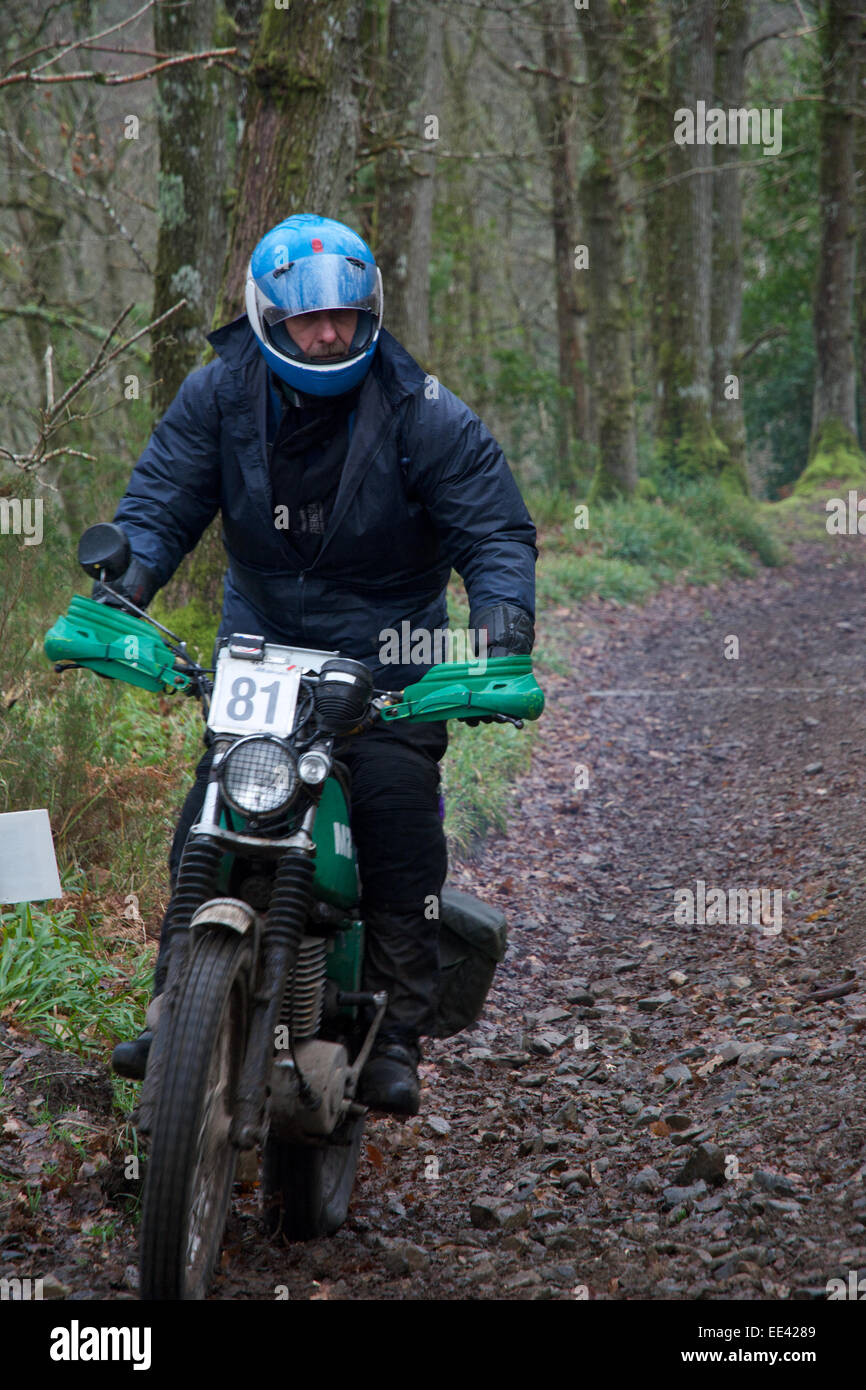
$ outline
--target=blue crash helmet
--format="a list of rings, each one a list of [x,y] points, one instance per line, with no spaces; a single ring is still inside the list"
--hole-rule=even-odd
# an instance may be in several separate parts
[[[245,295],[246,312],[262,352],[273,372],[294,389],[315,396],[334,396],[351,390],[366,377],[375,351],[382,320],[383,298],[381,274],[366,242],[349,227],[337,221],[309,214],[291,215],[269,231],[255,247],[249,263]],[[352,343],[344,355],[325,360],[306,355],[291,337],[285,321],[297,315],[331,309],[355,309],[359,314]]]

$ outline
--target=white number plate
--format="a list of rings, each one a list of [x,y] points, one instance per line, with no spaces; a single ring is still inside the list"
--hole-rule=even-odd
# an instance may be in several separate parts
[[[294,719],[301,674],[300,666],[281,660],[273,659],[256,662],[230,657],[223,651],[218,662],[208,724],[215,733],[247,734],[270,733],[285,738],[291,731]]]

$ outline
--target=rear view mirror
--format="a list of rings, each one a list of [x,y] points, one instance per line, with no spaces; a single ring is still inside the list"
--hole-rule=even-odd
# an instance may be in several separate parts
[[[104,523],[89,527],[80,538],[77,555],[79,563],[87,574],[93,579],[104,579],[110,582],[119,578],[128,568],[132,558],[130,542],[125,532],[114,523]]]

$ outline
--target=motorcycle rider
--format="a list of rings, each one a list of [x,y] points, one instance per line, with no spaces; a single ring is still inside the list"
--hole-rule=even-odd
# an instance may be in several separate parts
[[[218,641],[234,632],[258,633],[271,642],[338,651],[368,664],[377,688],[400,690],[429,671],[431,662],[402,651],[399,665],[384,655],[383,638],[409,620],[413,637],[447,627],[445,591],[452,566],[462,575],[470,601],[470,627],[485,634],[488,656],[530,652],[533,646],[535,530],[501,450],[478,416],[423,369],[382,326],[382,278],[368,244],[349,227],[331,219],[300,213],[272,227],[252,252],[246,284],[246,313],[208,336],[218,356],[188,376],[145,447],[114,518],[130,538],[133,560],[114,588],[145,608],[220,510],[228,562]],[[388,1009],[362,1077],[359,1098],[372,1108],[405,1115],[418,1113],[420,1040],[432,1027],[438,972],[438,922],[428,905],[438,899],[448,867],[441,819],[438,764],[447,747],[446,723],[382,723],[333,747],[351,773],[351,827],[357,847],[366,937],[364,989],[388,991]],[[212,751],[201,760],[174,836],[169,865],[173,889],[186,836],[201,810]],[[148,1028],[138,1039],[116,1045],[112,1064],[121,1075],[142,1077],[152,1036]],[[162,930],[153,995],[165,988],[167,931]]]

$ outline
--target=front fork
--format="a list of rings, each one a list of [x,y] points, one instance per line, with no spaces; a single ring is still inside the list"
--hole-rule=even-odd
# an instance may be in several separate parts
[[[274,1037],[288,980],[294,969],[312,901],[315,851],[311,833],[316,808],[311,807],[299,830],[285,842],[270,842],[269,849],[280,854],[261,943],[261,962],[254,975],[256,983],[244,1057],[230,1134],[231,1140],[240,1150],[250,1149],[264,1140],[267,1092],[272,1067]],[[196,910],[211,897],[221,856],[226,849],[263,848],[262,842],[215,825],[215,796],[207,796],[200,820],[193,828],[183,853],[170,919],[165,927],[170,933],[167,981],[138,1108],[137,1124],[142,1134],[150,1133],[156,1110],[172,1013],[190,951],[190,923]],[[339,1004],[371,1004],[376,1011],[355,1061],[346,1076],[346,1102],[351,1110],[358,1081],[387,1007],[387,994],[340,994]],[[302,1087],[301,1099],[305,1107],[313,1111],[322,1102],[310,1088]]]
[[[294,851],[285,854],[278,864],[262,940],[262,965],[257,993],[253,996],[253,1009],[230,1136],[238,1149],[250,1149],[263,1140],[266,1093],[272,1063],[275,1031],[280,1015],[286,984],[295,966],[311,901],[314,869],[314,851]]]

